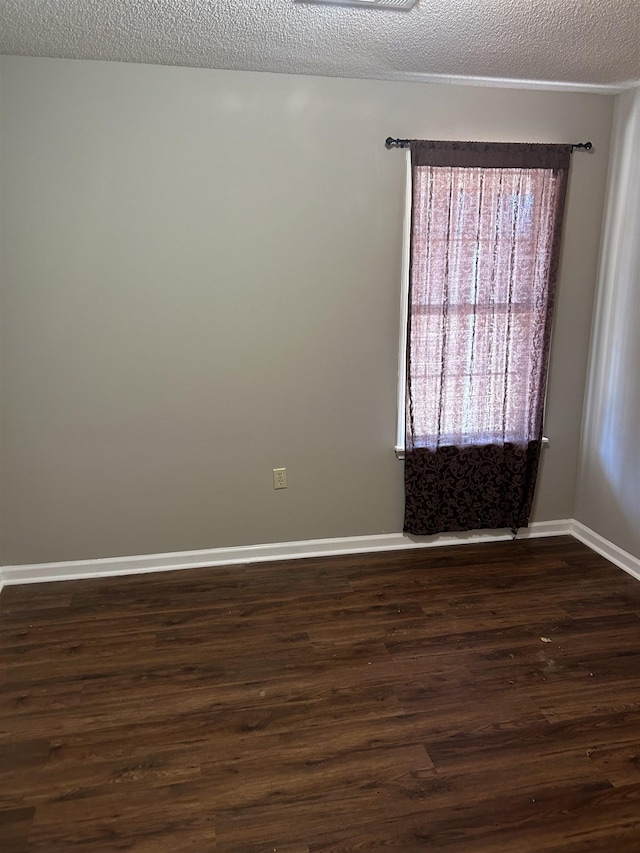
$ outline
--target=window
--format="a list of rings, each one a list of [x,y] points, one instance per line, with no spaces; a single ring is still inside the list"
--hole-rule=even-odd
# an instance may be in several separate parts
[[[528,525],[542,443],[542,423],[561,228],[571,146],[411,141],[409,240],[405,275],[407,282],[403,308],[406,318],[401,377],[407,377],[399,407],[405,418],[398,445],[405,444],[405,532],[421,535],[488,528],[516,528]]]
[[[407,316],[411,316],[412,412],[417,446],[488,444],[498,441],[527,442],[535,435],[545,385],[543,349],[550,293],[547,284],[552,254],[553,230],[549,227],[556,203],[555,177],[550,170],[459,168],[444,166],[418,166],[412,171],[408,155],[401,341],[399,371],[397,454],[404,453],[406,400]],[[414,239],[410,249],[411,211]]]

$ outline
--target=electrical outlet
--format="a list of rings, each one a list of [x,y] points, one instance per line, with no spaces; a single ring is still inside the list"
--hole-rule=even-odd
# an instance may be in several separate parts
[[[274,468],[273,473],[274,489],[287,489],[287,475],[286,468]]]

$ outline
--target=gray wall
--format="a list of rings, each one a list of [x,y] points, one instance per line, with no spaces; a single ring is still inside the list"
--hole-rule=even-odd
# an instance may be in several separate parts
[[[610,177],[589,377],[580,468],[580,483],[576,504],[576,518],[604,537],[640,559],[640,200],[640,89],[616,97]]]
[[[614,99],[605,96],[333,79],[75,61],[4,57],[0,66],[1,283],[3,563],[63,560],[400,531],[403,511],[402,466],[394,456],[400,254],[404,180],[403,154],[384,149],[385,136],[567,142],[592,139],[595,151],[573,157],[548,403],[547,431],[552,443],[544,458],[534,517],[537,521],[570,517],[573,513],[584,385]],[[287,465],[290,488],[274,492],[270,469]]]

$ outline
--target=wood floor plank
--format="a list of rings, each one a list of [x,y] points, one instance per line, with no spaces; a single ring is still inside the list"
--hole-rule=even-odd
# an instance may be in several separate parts
[[[223,853],[298,853],[384,851],[403,853],[636,853],[640,848],[640,584],[573,539],[560,537],[451,548],[372,554],[6,588],[0,597],[0,850],[4,853],[217,851]]]

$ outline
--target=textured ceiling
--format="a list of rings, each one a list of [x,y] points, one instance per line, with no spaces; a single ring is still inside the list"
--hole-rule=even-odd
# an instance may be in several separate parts
[[[0,0],[0,53],[36,56],[92,59],[352,77],[406,79],[463,77],[573,84],[592,90],[604,86],[619,90],[640,79],[640,0],[420,0],[412,12],[335,6],[306,5],[289,0],[38,0]]]

